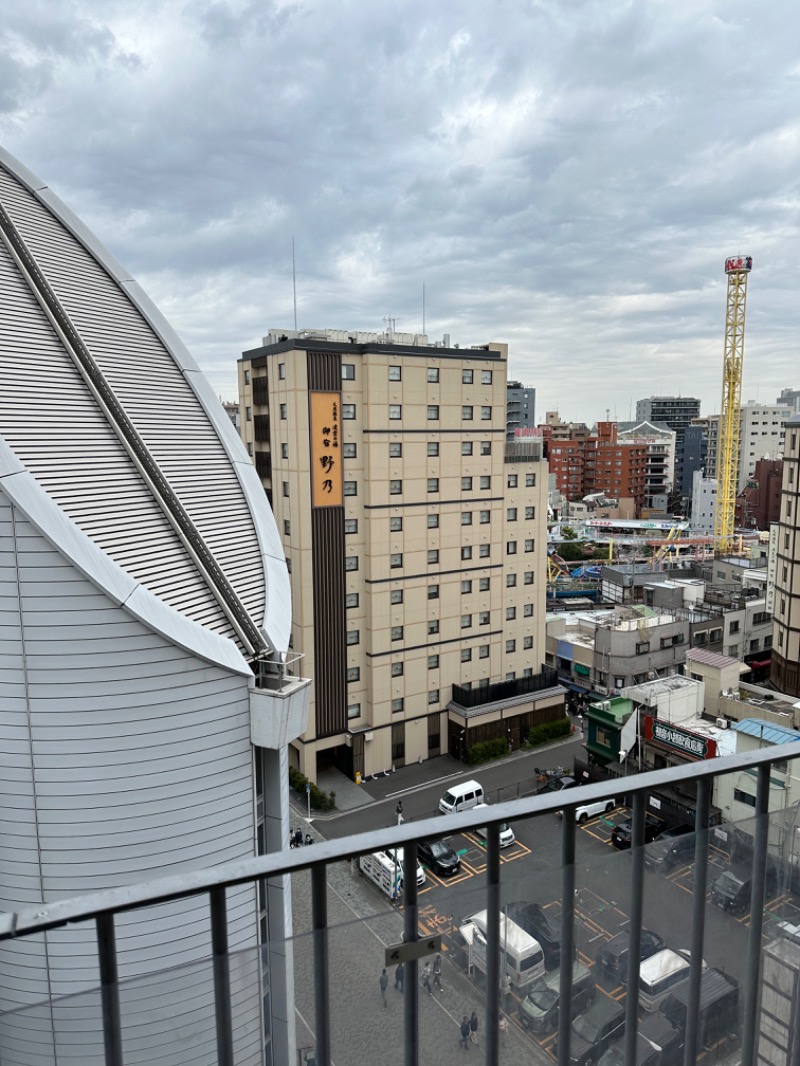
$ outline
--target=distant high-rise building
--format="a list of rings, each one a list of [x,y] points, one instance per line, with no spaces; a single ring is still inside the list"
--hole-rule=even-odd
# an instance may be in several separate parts
[[[800,415],[793,415],[786,423],[786,442],[784,452],[781,517],[778,529],[778,535],[773,616],[774,620],[771,682],[776,689],[800,699],[800,505]]]
[[[657,425],[647,422],[623,422],[618,424],[618,439],[622,442],[646,443],[648,450],[644,507],[651,511],[666,511],[673,486],[676,432],[665,425]]]
[[[599,422],[596,433],[590,433],[585,425],[560,423],[542,427],[547,442],[550,471],[555,477],[556,488],[570,501],[582,500],[584,496],[600,492],[609,498],[633,498],[637,517],[644,506],[648,472],[649,442],[642,440],[618,440],[617,423]]]
[[[705,420],[695,420],[684,430],[684,456],[681,480],[678,489],[682,498],[687,499],[692,495],[694,474],[698,471],[703,472],[705,468],[707,452],[707,427],[702,424]]]
[[[519,381],[507,381],[507,439],[512,440],[517,430],[532,430],[536,427],[535,414],[535,389],[523,386]]]
[[[700,400],[696,398],[677,396],[661,396],[638,400],[636,406],[636,420],[664,424],[676,432],[675,453],[674,484],[676,489],[684,483],[684,440],[686,427],[700,415]]]
[[[713,534],[715,525],[716,511],[717,479],[704,477],[701,471],[696,471],[694,475],[692,495],[691,516],[691,526],[695,530]]]
[[[784,388],[776,401],[776,405],[788,406],[792,408],[793,413],[800,413],[800,389],[796,389]]]
[[[737,497],[735,515],[735,527],[768,531],[771,525],[779,521],[782,485],[782,475],[783,463],[781,459],[759,459],[755,465],[755,470]]]
[[[447,752],[460,758],[475,736],[508,738],[515,747],[535,722],[561,713],[563,694],[536,688],[543,665],[546,567],[547,468],[540,438],[506,439],[506,345],[454,349],[414,335],[277,330],[241,358],[239,381],[244,436],[274,507],[294,594],[292,641],[314,679],[310,724],[289,751],[295,765],[313,781],[321,767],[333,764],[350,776],[369,775]]]
[[[766,458],[774,459],[783,455],[784,441],[784,425],[793,412],[792,407],[787,405],[763,405],[751,400],[741,407],[738,491],[742,491],[755,469],[758,460]]]

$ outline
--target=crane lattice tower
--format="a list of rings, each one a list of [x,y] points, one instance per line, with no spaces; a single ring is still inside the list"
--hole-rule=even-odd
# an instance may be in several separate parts
[[[752,256],[735,256],[726,259],[725,270],[728,278],[724,353],[723,382],[717,457],[717,491],[714,542],[715,552],[723,554],[732,552],[734,543],[735,509],[738,480],[741,410],[741,393],[744,347],[747,282],[752,266]]]

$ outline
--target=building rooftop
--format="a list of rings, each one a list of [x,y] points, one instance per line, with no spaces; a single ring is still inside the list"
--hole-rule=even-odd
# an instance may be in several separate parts
[[[736,665],[740,665],[738,660],[728,656],[719,653],[711,652],[701,648],[690,648],[686,655],[686,660],[698,662],[707,665],[719,668],[723,668]]]
[[[800,741],[800,733],[793,729],[770,723],[758,718],[746,718],[731,726],[731,729],[765,741],[772,744],[780,744]]]

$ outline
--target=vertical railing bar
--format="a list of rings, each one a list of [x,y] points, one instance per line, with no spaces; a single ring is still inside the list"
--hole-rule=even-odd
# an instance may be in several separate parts
[[[100,978],[105,1060],[105,1066],[123,1066],[123,1060],[118,968],[113,913],[103,913],[96,916],[96,925]]]
[[[695,838],[690,968],[684,1055],[684,1066],[694,1066],[697,1060],[699,1033],[699,1012],[703,969],[704,933],[709,846],[709,824],[712,786],[712,779],[705,778],[698,781],[695,811]]]
[[[573,965],[575,950],[574,924],[575,920],[575,842],[576,827],[574,806],[562,810],[562,910],[561,915],[562,929],[558,1024],[558,1066],[569,1066],[570,1060]]]
[[[404,1066],[419,1066],[419,996],[418,963],[416,959],[404,965]],[[419,939],[418,925],[417,848],[416,841],[404,846],[403,869],[404,941],[412,942]]]
[[[209,890],[215,1013],[218,1066],[233,1066],[234,1060],[231,1011],[230,974],[229,964],[226,890],[223,885]]]
[[[742,1063],[754,1062],[755,1041],[757,1021],[757,1004],[760,970],[769,826],[768,812],[770,779],[772,763],[759,765],[757,772],[755,834],[752,864],[752,883],[750,924],[747,946],[747,959],[744,974],[744,1011],[742,1045]]]
[[[641,933],[644,909],[643,893],[644,877],[646,802],[646,793],[638,792],[633,797],[632,809],[631,856],[631,899],[629,929],[627,988],[625,1011],[624,1066],[635,1066],[637,1058],[638,1011],[641,956]]]
[[[314,970],[316,1062],[321,1066],[331,1066],[329,954],[327,911],[327,869],[325,863],[318,863],[311,867],[312,911],[312,927]]]
[[[499,1013],[501,970],[500,895],[500,858],[499,825],[495,824],[487,827],[487,928],[486,991],[486,1055],[485,1060],[486,1066],[499,1066]],[[505,951],[503,951],[503,975],[506,971]]]

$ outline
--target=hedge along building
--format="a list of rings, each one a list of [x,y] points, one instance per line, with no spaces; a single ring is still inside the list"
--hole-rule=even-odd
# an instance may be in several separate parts
[[[0,157],[0,391],[0,730],[1,910],[14,911],[74,895],[215,865],[283,847],[288,828],[286,743],[305,729],[309,684],[287,670],[291,594],[280,541],[265,496],[231,422],[187,351],[136,284],[44,184],[4,152]],[[210,943],[208,904],[200,897],[128,916],[117,928],[125,1063],[216,1062]],[[80,994],[99,985],[92,925],[58,930],[0,948],[0,1060],[4,1066],[103,1061],[100,997]],[[292,962],[282,946],[292,927],[287,885],[271,885],[269,914],[249,885],[228,895],[230,949],[239,953],[231,977],[236,1064],[262,1063],[266,1038],[268,1061],[293,1061]],[[259,931],[270,940],[270,971],[260,970]]]

